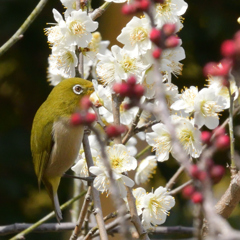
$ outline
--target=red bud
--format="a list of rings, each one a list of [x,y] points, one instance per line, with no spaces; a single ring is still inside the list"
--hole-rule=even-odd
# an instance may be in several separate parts
[[[217,136],[217,140],[216,138],[214,145],[215,143],[216,148],[219,150],[225,150],[229,148],[230,144],[230,139],[228,135],[222,135],[218,137]]]
[[[210,140],[212,135],[211,132],[207,131],[203,131],[202,133],[201,131],[201,139],[204,144],[208,144],[209,145],[210,144]]]
[[[219,165],[216,165],[212,167],[210,172],[210,176],[215,184],[219,182],[222,178],[225,173],[225,168],[223,166]]]
[[[127,15],[132,14],[136,12],[136,6],[135,8],[134,4],[125,4],[123,5],[121,10],[122,14]]]
[[[162,28],[163,31],[166,36],[169,36],[175,33],[176,29],[176,25],[174,24],[164,24]]]
[[[189,185],[185,187],[184,187],[182,191],[183,196],[187,199],[190,199],[193,194],[195,191],[195,190],[194,186],[190,185]]]
[[[80,115],[82,114],[77,113],[73,113],[71,116],[70,123],[75,126],[77,126],[83,124],[84,120],[82,116]]]
[[[91,124],[95,121],[97,120],[96,114],[88,112],[85,116],[84,121],[85,119],[84,123],[85,121],[85,124]]]
[[[203,197],[201,193],[200,192],[197,192],[193,193],[193,194],[191,198],[192,202],[197,204],[198,203],[202,203],[203,201]]]
[[[235,55],[236,51],[235,42],[232,40],[227,40],[223,42],[221,46],[221,54],[225,57],[233,57]]]
[[[152,28],[152,29],[149,36],[151,41],[158,45],[160,41],[161,37],[161,31],[155,28]]]
[[[88,96],[85,96],[81,99],[80,104],[81,109],[86,110],[87,110],[92,106],[92,102],[90,100]]]
[[[152,52],[152,56],[156,59],[159,59],[162,53],[162,49],[161,48],[157,48],[153,50],[155,51]]]
[[[133,97],[141,98],[143,95],[145,90],[143,86],[139,84],[138,84],[136,85],[135,85],[134,89],[134,93],[135,95]]]
[[[180,43],[180,39],[177,37],[172,35],[170,36],[165,40],[165,44],[166,48],[172,48],[177,47]]]
[[[132,76],[127,79],[127,84],[131,86],[129,87],[135,86],[137,81],[135,76]]]

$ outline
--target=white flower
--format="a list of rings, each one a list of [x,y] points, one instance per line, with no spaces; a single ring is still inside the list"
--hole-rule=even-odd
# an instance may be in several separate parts
[[[171,74],[173,74],[176,78],[177,76],[182,74],[182,70],[183,64],[178,61],[185,59],[185,52],[183,48],[179,46],[174,48],[164,50],[161,57],[160,66],[160,71],[162,72],[166,72],[168,77],[168,82],[171,82]]]
[[[210,129],[212,129],[216,128],[219,124],[219,120],[218,113],[222,111],[226,105],[226,101],[225,99],[221,97],[216,95],[215,90],[211,88],[203,88],[198,94],[195,99],[194,108],[195,112],[194,116],[195,122],[196,125],[200,128],[204,125]]]
[[[137,153],[137,147],[136,149],[137,139],[135,137],[131,137],[125,145],[126,146],[128,151],[130,152],[128,153],[132,156],[135,156]]]
[[[64,14],[65,16],[66,17],[70,15],[72,11],[76,10],[76,0],[60,0],[65,7],[67,8]]]
[[[230,101],[229,92],[227,87],[222,85],[223,77],[217,76],[209,76],[208,80],[209,82],[209,88],[211,88],[215,90],[216,95],[220,96],[224,98],[226,102],[224,109],[226,109],[230,107]],[[231,94],[234,94],[234,100],[236,100],[238,98],[239,94],[238,88],[236,85],[236,83],[232,75],[230,75],[230,79],[229,80],[230,84],[230,88]]]
[[[66,47],[53,47],[52,51],[52,55],[50,55],[49,60],[49,64],[51,71],[51,73],[56,75],[60,75],[65,78],[68,78],[75,77],[75,67],[77,66],[78,62],[77,56],[76,56],[74,47],[73,46],[68,48]]]
[[[179,31],[182,27],[183,26],[181,22],[183,20],[180,16],[184,14],[185,13],[188,6],[188,4],[182,0],[165,0],[164,3],[160,4],[156,4],[156,11],[155,20],[157,27],[157,28],[161,28],[164,24],[169,23],[176,24],[177,28],[177,31]]]
[[[143,202],[143,200],[146,194],[146,190],[144,188],[140,187],[139,188],[133,189],[132,193],[135,198],[135,202],[137,210],[138,215],[141,215],[144,207]],[[124,199],[124,200],[126,203],[128,208],[129,208],[128,204],[127,199]]]
[[[166,188],[160,187],[153,192],[155,193],[150,193],[146,194],[143,198],[144,209],[142,215],[142,220],[145,227],[150,228],[152,224],[153,226],[163,224],[166,220],[167,215],[169,215],[169,210],[175,205],[175,201],[174,197],[170,196]]]
[[[130,109],[125,109],[124,105],[130,102],[125,98],[123,102],[121,103],[120,108],[120,120],[121,124],[125,125],[129,125],[132,122],[138,111],[138,107],[134,107]],[[103,116],[108,123],[112,123],[113,122],[112,105],[112,104],[107,105],[109,106],[105,105],[103,106],[107,109],[101,109],[102,112],[101,112]]]
[[[187,113],[189,113],[194,111],[194,102],[196,97],[198,93],[198,88],[193,86],[192,85],[189,89],[185,87],[183,92],[181,93],[183,94],[179,94],[179,100],[175,101],[171,106],[171,109],[173,109],[177,111],[180,110],[185,109],[183,110]]]
[[[121,33],[117,38],[117,40],[123,44],[124,44],[124,49],[125,49],[131,52],[132,56],[134,56],[135,57],[146,53],[147,50],[152,48],[152,43],[149,38],[149,33],[151,29],[150,21],[147,15],[145,15],[145,17],[140,19],[140,18],[134,16],[130,22],[123,28]]]
[[[89,176],[87,163],[85,158],[85,154],[81,154],[81,156],[79,153],[78,159],[76,163],[72,168],[71,166],[71,170],[75,172],[75,173],[81,177],[87,177]]]
[[[175,123],[176,121],[176,135],[184,149],[187,154],[194,158],[198,158],[200,155],[202,151],[201,136],[201,132],[196,128],[193,125],[190,121],[184,118],[176,118]],[[175,159],[178,159],[178,155],[174,152],[174,148],[172,152],[172,154]]]
[[[121,82],[121,78],[120,77],[123,73],[123,71],[118,65],[115,58],[114,58],[112,54],[110,54],[104,55],[99,53],[98,52],[97,57],[99,61],[97,64],[96,68],[96,72],[98,77],[102,82],[104,85],[108,85],[111,86],[116,82]]]
[[[162,123],[160,123],[153,126],[152,125],[153,132],[149,133],[146,134],[146,139],[147,143],[151,146],[153,146],[152,150],[157,152],[156,153],[157,160],[161,162],[165,161],[169,159],[169,154],[172,149],[171,138],[169,133],[166,128],[166,126]]]
[[[137,160],[129,154],[128,150],[127,149],[124,145],[120,144],[116,144],[111,147],[106,148],[109,161],[113,171],[113,176],[117,183],[118,190],[121,196],[125,197],[127,193],[125,187],[126,186],[131,187],[134,185],[134,181],[132,180],[128,177],[122,174],[123,172],[132,170],[136,169],[137,165]],[[110,183],[108,174],[101,158],[101,156],[98,156],[96,160],[96,166],[90,167],[89,171],[97,176],[94,180],[93,184],[96,189],[102,192],[106,192],[111,191],[110,187]]]
[[[96,32],[92,33],[92,39],[90,43],[88,45],[88,51],[86,53],[86,57],[92,60],[93,63],[95,63],[97,59],[96,56],[97,53],[106,54],[107,50],[108,52],[107,48],[110,43],[109,41],[102,41],[102,37],[100,33],[99,32]]]
[[[85,11],[84,13],[81,9],[77,11],[72,11],[70,16],[67,17],[66,20],[65,26],[62,27],[62,31],[66,38],[66,43],[69,45],[78,45],[78,47],[83,47],[81,48],[87,47],[90,42],[92,38],[91,32],[95,31],[98,27],[98,23],[93,21],[92,20],[87,14]]]
[[[95,106],[99,107],[103,106],[111,111],[112,107],[111,109],[112,102],[111,89],[110,90],[109,86],[105,86],[98,84],[98,82],[97,81],[93,79],[92,81],[94,88],[95,91],[90,95],[90,99],[93,103]]]
[[[142,160],[137,169],[135,176],[135,181],[139,186],[142,183],[144,183],[150,179],[151,177],[152,179],[152,175],[155,174],[157,165],[156,156],[148,156],[148,157],[143,160]]]
[[[192,125],[190,121],[184,118],[178,116],[172,115],[170,119],[175,126],[177,136],[184,149],[186,153],[192,157],[197,158],[201,154],[202,148],[200,137],[200,131]],[[156,154],[157,160],[161,162],[169,159],[169,153],[171,152],[174,158],[178,159],[177,153],[174,153],[170,135],[166,128],[165,124],[160,123],[153,126],[152,128],[154,132],[146,134],[146,140],[150,146],[153,146],[153,150],[155,150]]]
[[[63,19],[62,15],[55,9],[52,10],[54,18],[57,23],[55,26],[48,28],[46,28],[44,29],[45,33],[48,37],[48,42],[51,46],[55,45],[64,44],[65,38],[61,30],[61,28],[65,26],[65,21]]]

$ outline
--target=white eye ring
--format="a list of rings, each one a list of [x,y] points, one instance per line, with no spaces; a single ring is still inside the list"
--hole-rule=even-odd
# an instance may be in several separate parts
[[[81,85],[77,84],[78,85],[74,85],[73,88],[73,92],[78,95],[80,95],[82,92],[83,91]]]

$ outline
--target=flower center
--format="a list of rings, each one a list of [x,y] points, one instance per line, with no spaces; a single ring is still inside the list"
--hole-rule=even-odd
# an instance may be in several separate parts
[[[165,0],[164,3],[158,4],[156,4],[156,8],[157,14],[161,16],[162,15],[169,15],[167,14],[171,15],[171,12],[175,6],[176,9],[176,4],[172,3],[172,1],[170,0]]]
[[[185,91],[182,93],[181,98],[183,100],[190,106],[193,106],[194,105],[194,101],[197,95],[197,91],[196,90],[192,90],[185,87]]]
[[[144,41],[147,37],[148,35],[146,29],[145,29],[142,27],[136,27],[132,32],[130,35],[130,39],[131,45],[134,45],[139,42]]]
[[[179,139],[183,146],[185,150],[189,149],[189,145],[190,146],[193,144],[194,140],[193,132],[192,131],[188,129],[185,129],[181,131],[179,135]]]
[[[153,197],[150,201],[149,208],[153,214],[155,218],[161,220],[161,218],[162,214],[160,213],[166,213],[164,214],[168,215],[168,211],[162,207],[164,206],[161,205],[161,201],[157,199],[155,198],[157,197]]]
[[[102,39],[100,33],[98,32],[96,32],[92,34],[92,38],[93,37],[91,42],[89,43],[89,47],[91,51],[95,52],[99,52],[99,45]]]
[[[97,67],[97,72],[100,78],[104,85],[108,84],[115,80],[114,76],[115,72],[115,67],[113,63],[102,63],[104,64],[99,64]]]
[[[136,59],[134,58],[130,58],[129,55],[125,54],[123,57],[123,59],[120,63],[122,67],[126,73],[131,72],[133,70],[137,69],[136,66]]]
[[[78,20],[76,20],[72,21],[69,25],[69,28],[74,35],[78,35],[82,36],[86,31],[86,27],[85,26],[82,22]]]
[[[218,105],[217,104],[215,101],[202,101],[201,106],[201,111],[204,117],[211,116],[216,117],[219,115],[215,112],[219,112],[222,111],[222,108]]]
[[[113,158],[112,160],[111,158],[111,165],[113,169],[121,168],[123,165],[121,159],[117,158]]]
[[[170,135],[167,133],[164,134],[160,137],[154,139],[154,140],[156,143],[153,147],[153,151],[156,150],[159,154],[160,152],[160,154],[171,150],[171,146]]]

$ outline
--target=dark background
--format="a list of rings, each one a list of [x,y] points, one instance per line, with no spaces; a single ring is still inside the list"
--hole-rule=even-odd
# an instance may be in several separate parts
[[[0,58],[0,181],[0,225],[25,222],[35,222],[51,210],[51,205],[45,190],[38,191],[37,182],[33,168],[29,143],[32,120],[37,109],[46,98],[51,89],[46,80],[47,59],[50,52],[43,30],[48,22],[54,22],[51,9],[56,8],[59,12],[63,12],[63,8],[59,0],[49,0],[45,8],[25,33],[23,38],[18,42]],[[240,15],[240,0],[206,0],[200,1],[188,0],[189,7],[185,15],[184,28],[179,34],[183,41],[183,46],[186,52],[186,58],[184,62],[183,76],[172,80],[179,88],[192,85],[202,87],[205,83],[201,68],[209,61],[218,61],[222,58],[219,53],[219,48],[222,41],[231,37],[240,27],[236,20]],[[37,0],[0,0],[0,46],[12,36],[37,4]],[[117,43],[116,38],[120,33],[122,28],[132,17],[120,15],[121,4],[112,4],[106,13],[99,20],[103,40],[110,40],[112,45]],[[192,226],[190,203],[182,200],[181,196],[177,196],[177,203],[165,225],[181,225]],[[178,166],[173,160],[159,165],[157,175],[161,175],[161,182],[153,182],[155,188],[169,179]],[[59,192],[60,202],[62,203],[71,197],[71,180],[63,179]],[[25,239],[64,239],[64,234],[60,233],[28,234]],[[228,175],[223,183],[216,186],[216,196],[220,196],[226,187],[229,180]],[[237,208],[230,220],[235,227],[240,227]],[[216,155],[216,161],[226,165],[228,155],[226,154],[222,158]],[[93,7],[98,7],[102,1],[93,0]],[[0,239],[9,239],[8,235]]]

